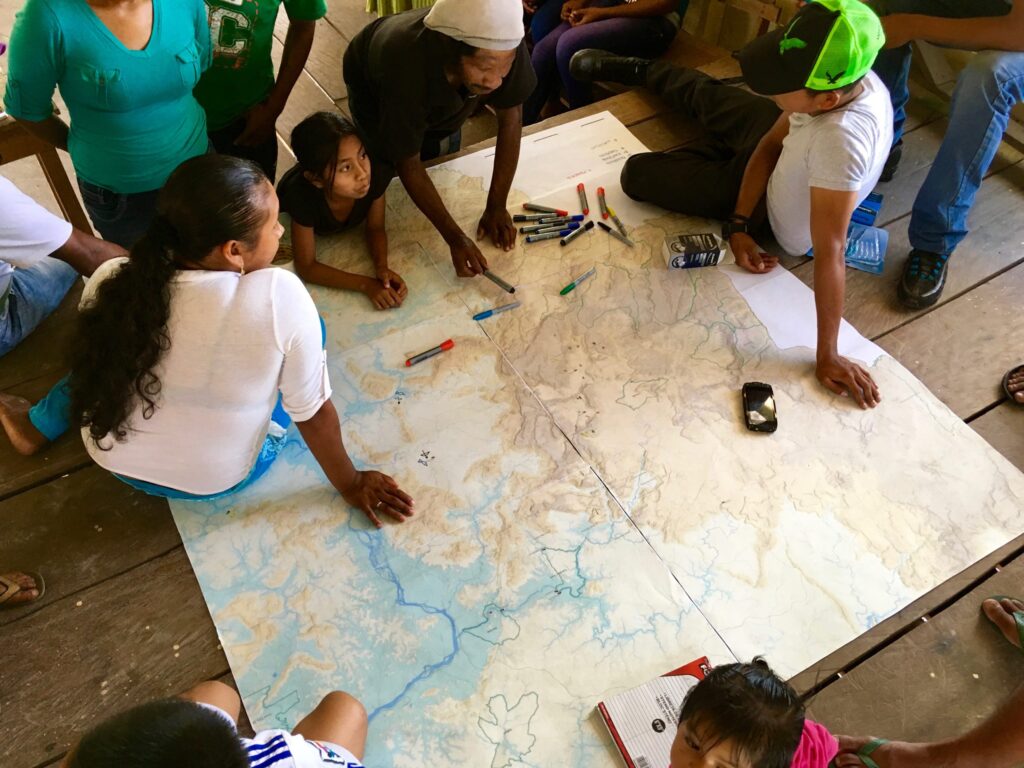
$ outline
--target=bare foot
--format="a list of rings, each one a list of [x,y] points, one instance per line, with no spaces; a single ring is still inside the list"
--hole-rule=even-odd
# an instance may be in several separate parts
[[[27,415],[32,404],[24,398],[8,394],[0,393],[0,425],[6,433],[14,449],[22,455],[32,455],[48,444],[48,440],[32,424]]]
[[[888,742],[883,744],[870,754],[870,758],[881,768],[946,768],[954,765],[955,755],[942,755],[941,745],[908,743],[904,742]],[[871,741],[870,737],[837,736],[840,751],[833,764],[839,768],[864,768],[865,764],[856,753]]]
[[[1011,374],[1007,380],[1007,387],[1013,398],[1017,403],[1024,404],[1024,369],[1017,369]]]
[[[1002,600],[990,599],[983,600],[982,609],[987,617],[1004,635],[1010,643],[1018,648],[1022,648],[1020,631],[1013,613],[1024,611],[1024,602],[1016,599],[1007,598]]]
[[[2,577],[17,584],[20,589],[0,604],[6,607],[14,607],[28,603],[38,598],[40,593],[37,585],[32,577],[27,574],[19,572],[3,573]],[[7,590],[0,592],[0,598],[7,594]],[[15,590],[12,586],[9,590]]]

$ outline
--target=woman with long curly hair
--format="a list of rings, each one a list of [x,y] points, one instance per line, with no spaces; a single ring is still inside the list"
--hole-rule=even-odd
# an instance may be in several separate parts
[[[282,231],[274,189],[259,167],[248,161],[221,155],[205,155],[184,162],[169,179],[158,200],[156,219],[127,259],[114,259],[97,270],[84,295],[68,378],[28,413],[29,426],[50,440],[71,422],[80,425],[88,452],[95,461],[128,484],[152,494],[174,498],[212,498],[238,490],[262,476],[283,447],[285,430],[293,420],[332,485],[379,528],[381,513],[400,521],[412,513],[412,499],[386,474],[356,471],[343,445],[338,414],[333,406],[323,343],[323,327],[311,297],[295,274],[271,266]]]

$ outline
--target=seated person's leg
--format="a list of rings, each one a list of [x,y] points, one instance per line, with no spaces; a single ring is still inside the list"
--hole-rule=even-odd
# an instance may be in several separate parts
[[[530,22],[530,32],[534,46],[545,38],[552,31],[561,24],[561,13],[564,0],[541,0]]]
[[[226,713],[237,724],[241,709],[241,702],[238,693],[228,685],[217,681],[205,681],[182,693],[180,698],[197,703],[207,704],[216,707]]]
[[[352,696],[344,692],[336,691],[327,695],[315,709],[298,723],[293,732],[309,740],[328,742],[344,748],[361,760],[364,754],[368,725],[367,714],[362,704]]]
[[[774,124],[782,112],[771,100],[723,83],[697,70],[679,67],[665,62],[654,62],[634,57],[621,57],[597,49],[580,51],[573,57],[571,67],[574,77],[581,80],[601,80],[646,86],[683,114],[695,119],[713,136],[738,152],[751,148]]]
[[[45,258],[32,266],[14,270],[5,306],[0,309],[0,356],[9,352],[23,339],[27,336],[50,314],[56,309],[78,276],[77,272],[70,266],[62,261],[51,258]]]
[[[978,190],[997,150],[1014,105],[1024,99],[1024,53],[989,52],[975,54],[961,73],[954,94],[947,131],[934,162],[916,198],[909,227],[909,239],[914,251],[908,260],[899,287],[899,296],[904,305],[913,308],[927,307],[937,302],[945,284],[947,259],[967,233],[967,218]]]
[[[560,83],[556,63],[556,51],[560,36],[570,29],[569,25],[561,22],[540,41],[535,44],[531,54],[531,62],[537,78],[537,84],[534,91],[523,105],[523,125],[530,125],[540,120],[542,111],[549,100],[557,96]]]
[[[667,20],[660,16],[642,18],[613,18],[590,23],[569,29],[559,38],[556,57],[560,80],[565,90],[570,109],[574,109],[591,103],[592,98],[590,81],[577,79],[572,74],[570,64],[573,55],[582,50],[590,48],[599,49],[623,56],[634,56],[652,60],[661,55],[671,43],[676,30]],[[607,5],[616,3],[602,2],[594,5]]]
[[[733,155],[726,148],[707,142],[675,151],[660,153],[645,153],[631,156],[623,166],[620,182],[624,192],[633,199],[654,204],[666,209],[690,215],[719,219],[725,219],[733,212],[748,154],[744,156]]]
[[[70,394],[68,388],[68,377],[64,376],[39,403],[33,406],[26,399],[12,395],[0,393],[0,425],[4,430],[14,449],[24,455],[34,454],[50,442],[54,441],[70,428]]]

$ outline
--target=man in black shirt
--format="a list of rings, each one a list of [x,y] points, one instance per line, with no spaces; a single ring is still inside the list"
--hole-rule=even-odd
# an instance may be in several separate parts
[[[450,249],[456,272],[461,278],[481,274],[488,265],[476,244],[453,219],[425,170],[423,162],[458,148],[458,131],[465,120],[482,104],[488,104],[497,112],[498,132],[493,175],[485,209],[478,227],[477,238],[489,237],[496,246],[509,250],[514,246],[516,231],[505,204],[517,166],[522,129],[522,104],[537,84],[524,41],[521,0],[440,0],[429,10],[415,10],[381,18],[364,28],[352,41],[344,56],[344,73],[352,116],[362,132],[372,156],[392,163],[413,201],[443,236]]]

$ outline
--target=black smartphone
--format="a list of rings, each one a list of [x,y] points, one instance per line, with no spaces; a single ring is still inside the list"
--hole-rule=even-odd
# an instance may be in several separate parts
[[[745,423],[750,431],[771,433],[777,430],[777,415],[773,389],[769,384],[758,382],[748,382],[743,385],[742,393]]]

